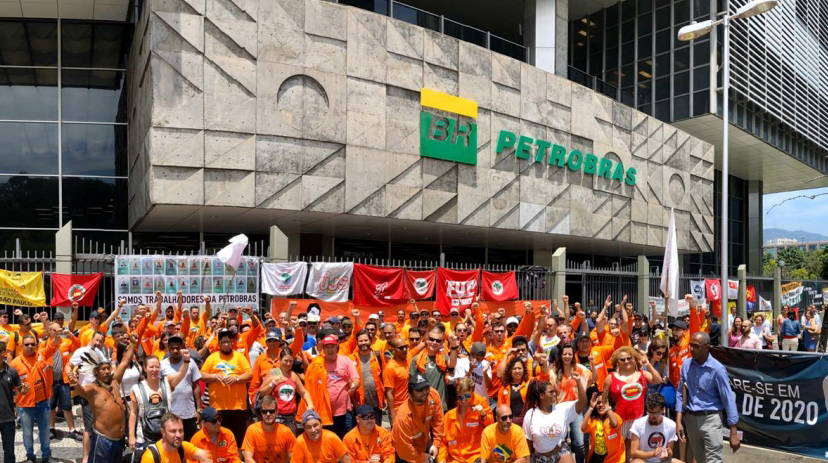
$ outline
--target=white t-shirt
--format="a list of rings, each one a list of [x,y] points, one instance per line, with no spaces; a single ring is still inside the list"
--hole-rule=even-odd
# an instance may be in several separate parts
[[[662,423],[658,426],[651,426],[648,421],[648,415],[635,420],[630,429],[630,433],[639,437],[639,450],[647,452],[654,451],[660,444],[665,450],[669,442],[677,441],[675,422],[667,417],[663,417]],[[649,463],[657,463],[661,461],[660,457],[656,456],[645,460]]]
[[[453,374],[449,375],[448,380],[456,380],[464,378],[467,374],[469,370],[470,366],[470,362],[469,357],[458,357],[456,361],[455,369]]]
[[[121,397],[128,397],[131,390],[133,386],[137,384],[141,379],[141,372],[138,367],[132,364],[125,370],[121,383]]]
[[[83,363],[82,356],[93,349],[89,345],[75,350],[70,359],[69,363],[73,366],[78,366]],[[80,385],[87,385],[93,383],[95,379],[94,376],[85,373],[81,371],[78,371],[78,381]],[[96,349],[104,358],[111,359],[111,354],[100,348]]]
[[[561,339],[557,336],[548,337],[544,334],[540,339],[541,348],[546,355],[550,355],[549,354],[553,347],[557,346]]]
[[[146,385],[146,380],[142,381],[134,386],[130,392],[136,397],[137,414],[136,429],[136,442],[140,443],[144,443],[144,437],[142,429],[140,417],[144,415],[144,403],[142,399],[143,396],[140,389],[144,388],[144,392],[147,394],[147,398],[150,402],[156,404],[163,400],[163,395],[166,395],[168,401],[171,401],[171,395],[170,386],[168,378],[161,378],[159,381],[159,392],[162,388],[164,390],[160,395],[151,391],[149,387],[144,387]]]
[[[491,380],[491,371],[486,371],[489,365],[489,361],[483,360],[476,365],[472,372],[471,376],[475,383],[475,393],[482,398],[486,399],[488,396],[488,390],[485,383],[484,374]]]
[[[183,419],[188,419],[195,418],[196,411],[193,394],[193,383],[199,380],[202,376],[197,366],[195,361],[191,361],[187,372],[184,377],[173,390],[170,409],[174,413]],[[177,373],[183,365],[183,359],[176,364],[172,364],[168,357],[161,362],[161,376],[166,377],[171,376]]]
[[[523,424],[523,429],[527,439],[532,442],[536,453],[546,453],[551,451],[562,443],[566,436],[569,425],[575,418],[577,414],[576,409],[577,401],[569,401],[554,405],[551,413],[547,414],[543,413],[539,408],[534,408],[525,412]]]

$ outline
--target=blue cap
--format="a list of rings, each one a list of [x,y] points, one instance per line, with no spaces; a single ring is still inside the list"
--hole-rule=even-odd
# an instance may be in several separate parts
[[[356,407],[355,412],[356,416],[364,416],[366,415],[375,413],[375,410],[373,406],[363,404]]]
[[[214,420],[217,415],[219,415],[219,412],[213,407],[207,407],[202,410],[201,415],[201,420],[206,422],[210,422]]]

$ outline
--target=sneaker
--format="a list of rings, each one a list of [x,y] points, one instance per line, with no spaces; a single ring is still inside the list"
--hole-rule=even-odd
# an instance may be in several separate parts
[[[76,430],[73,430],[69,432],[69,437],[78,442],[82,442],[83,440],[83,435],[80,431]]]
[[[56,429],[54,428],[50,428],[49,432],[50,440],[58,439],[58,434]]]

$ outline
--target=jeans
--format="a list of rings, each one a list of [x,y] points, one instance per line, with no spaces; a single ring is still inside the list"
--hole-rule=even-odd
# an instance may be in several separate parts
[[[34,427],[36,422],[38,429],[38,433],[42,455],[43,459],[51,457],[49,429],[51,408],[48,400],[44,400],[31,407],[20,407],[19,412],[21,419],[21,423],[23,438],[23,442],[27,458],[34,459],[36,456],[34,448]]]
[[[585,451],[584,434],[581,429],[581,425],[583,421],[583,415],[578,413],[573,421],[569,426],[569,433],[571,444],[571,450],[575,457],[576,463],[584,463],[585,455]]]
[[[69,385],[64,383],[61,381],[57,381],[53,383],[52,390],[53,394],[50,400],[50,405],[52,409],[57,409],[65,411],[69,411],[72,407],[71,398],[71,389]]]
[[[14,441],[15,433],[15,425],[14,421],[4,423],[0,423],[0,438],[2,438],[3,456],[3,463],[15,463]]]
[[[121,463],[125,444],[125,439],[113,440],[107,438],[93,431],[90,440],[90,453],[88,457],[88,463]]]
[[[324,429],[334,432],[341,439],[354,427],[354,420],[352,412],[346,412],[344,415],[334,416],[332,420],[333,424],[328,426],[324,426]]]

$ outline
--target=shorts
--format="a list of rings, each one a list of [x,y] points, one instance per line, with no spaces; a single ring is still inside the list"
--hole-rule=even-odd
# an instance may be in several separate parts
[[[85,432],[92,433],[94,434],[94,417],[93,412],[89,403],[85,398],[81,397],[80,400],[82,411],[83,424]]]
[[[72,407],[71,394],[71,389],[69,385],[61,382],[54,382],[52,386],[53,392],[50,402],[50,406],[52,410],[61,409],[59,410],[70,411]]]
[[[123,453],[125,445],[125,439],[113,440],[93,431],[90,440],[90,452],[88,458],[87,463],[121,463],[123,457]]]
[[[561,457],[572,453],[569,446],[566,442],[563,442],[560,447],[558,451],[550,455],[543,455],[537,452],[531,455],[530,463],[557,463]]]
[[[630,431],[633,424],[635,420],[626,420],[622,422],[621,433],[625,440],[631,439],[630,438]]]

